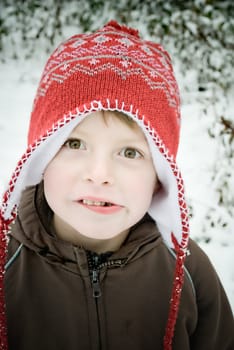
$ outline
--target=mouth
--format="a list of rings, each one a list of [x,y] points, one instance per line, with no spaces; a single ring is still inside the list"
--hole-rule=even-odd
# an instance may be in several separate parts
[[[102,207],[110,207],[115,205],[114,203],[102,201],[99,201],[87,199],[81,199],[83,200],[79,200],[78,202],[85,205],[95,206]]]
[[[122,209],[123,208],[122,206],[115,203],[103,200],[99,199],[101,200],[86,198],[85,198],[78,200],[79,201],[77,202],[86,208],[101,214],[111,214],[116,212]]]

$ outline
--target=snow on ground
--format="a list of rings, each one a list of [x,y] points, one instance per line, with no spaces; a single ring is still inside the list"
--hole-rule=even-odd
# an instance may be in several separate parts
[[[1,88],[0,101],[0,194],[2,194],[17,161],[24,151],[26,146],[27,129],[31,107],[44,62],[29,61],[8,61],[7,64],[0,64],[0,84]],[[184,101],[182,112],[182,123],[181,144],[179,149],[178,162],[183,174],[186,186],[188,197],[193,199],[195,216],[191,221],[191,236],[195,237],[199,236],[201,229],[201,218],[206,208],[212,201],[215,195],[212,191],[212,185],[209,174],[216,155],[216,146],[212,140],[208,138],[206,130],[206,119],[199,119],[199,109],[192,97],[190,101]],[[231,228],[232,235],[217,231],[214,238],[209,244],[199,243],[210,258],[218,273],[226,291],[233,310],[234,308],[234,222]]]

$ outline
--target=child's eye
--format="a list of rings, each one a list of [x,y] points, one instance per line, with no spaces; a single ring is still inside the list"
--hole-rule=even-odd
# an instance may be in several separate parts
[[[126,158],[135,159],[141,158],[143,157],[142,153],[141,153],[137,150],[135,148],[131,148],[127,147],[127,148],[122,149],[120,153],[120,155],[126,157]]]
[[[81,141],[83,140],[77,139],[68,139],[64,144],[65,147],[72,149],[83,149],[81,150],[85,149],[85,146],[83,142]]]

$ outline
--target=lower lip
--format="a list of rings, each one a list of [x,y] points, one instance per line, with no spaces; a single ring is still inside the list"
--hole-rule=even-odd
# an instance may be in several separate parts
[[[89,205],[81,203],[78,204],[80,204],[84,207],[90,210],[100,214],[104,214],[108,215],[109,214],[113,214],[118,212],[123,208],[120,206],[115,205],[111,206],[99,206]]]

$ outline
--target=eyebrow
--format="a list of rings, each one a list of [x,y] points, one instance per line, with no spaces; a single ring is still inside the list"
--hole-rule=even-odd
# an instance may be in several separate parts
[[[129,138],[121,139],[121,133],[120,135],[120,139],[117,141],[120,142],[122,144],[131,146],[132,145],[138,145],[147,146],[148,149],[149,147],[147,140],[144,135],[143,133],[142,138],[143,139],[137,139],[133,133],[133,136]],[[88,132],[78,129],[80,130],[73,130],[69,136],[68,135],[68,139],[71,138],[88,138],[88,140],[91,136]]]
[[[120,135],[120,139],[118,141],[125,144],[136,143],[138,143],[147,144],[147,140],[143,138],[142,140],[137,139],[133,137],[134,138],[128,138],[122,139]],[[89,134],[85,132],[73,132],[67,137],[70,138],[80,138],[84,137],[85,138],[89,138],[91,137],[90,134]]]
[[[78,130],[73,130],[68,137],[77,137],[81,135],[79,134],[83,135],[82,134],[87,137],[88,137],[88,134],[84,131],[85,132]]]

